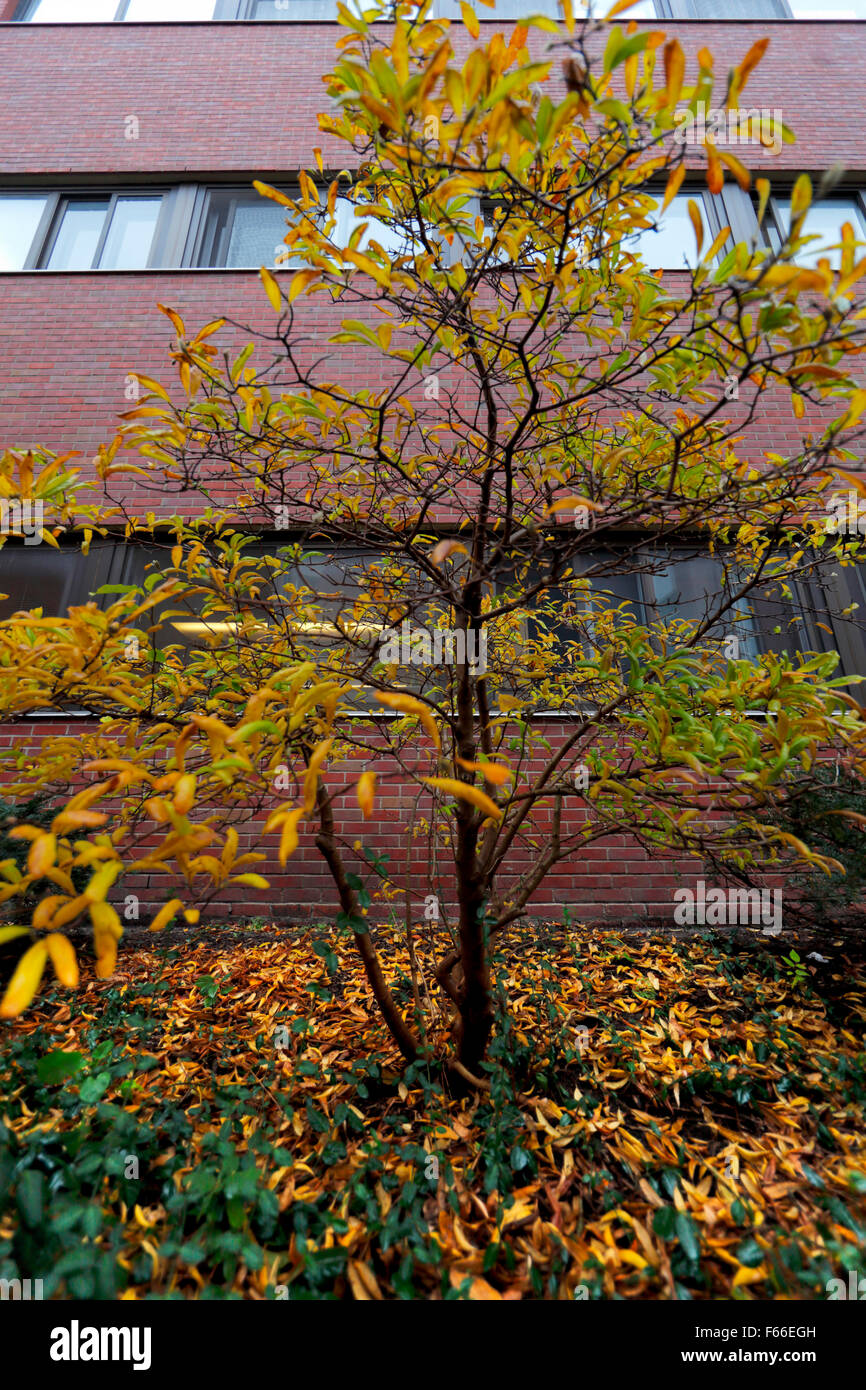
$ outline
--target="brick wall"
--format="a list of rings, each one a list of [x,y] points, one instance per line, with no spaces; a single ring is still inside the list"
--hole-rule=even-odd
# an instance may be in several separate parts
[[[651,860],[633,838],[617,834],[586,846],[560,864],[533,895],[528,908],[532,916],[562,920],[562,906],[567,904],[573,919],[626,920],[654,917],[672,921],[674,888],[693,885],[701,875],[700,863],[687,857]],[[219,891],[207,908],[209,916],[272,915],[280,919],[332,916],[339,908],[332,880],[315,844],[312,827],[300,826],[300,847],[282,869],[277,859],[278,831],[262,838],[265,814],[237,821],[241,851],[258,850],[267,856],[261,863],[245,867],[261,873],[271,882],[269,891],[227,887]],[[353,869],[363,874],[366,867],[351,847],[359,840],[378,854],[386,853],[396,886],[406,883],[406,853],[414,824],[432,816],[435,805],[432,795],[423,797],[415,813],[416,786],[410,790],[392,759],[382,758],[377,765],[376,815],[366,822],[356,801],[355,784],[363,765],[328,763],[323,780],[334,796],[335,830]],[[0,725],[0,757],[37,749],[41,736],[66,735],[85,739],[98,728],[94,722],[79,720]],[[128,892],[139,896],[142,923],[154,915],[161,903],[176,894],[187,900],[183,885],[163,874],[126,875],[111,898],[120,906]],[[536,845],[547,844],[551,825],[551,806],[540,806],[524,843],[518,843],[497,886],[504,897],[522,873],[536,861]],[[417,917],[423,908],[422,892],[428,862],[426,837],[422,835],[412,841],[411,878]],[[431,891],[439,891],[443,904],[453,905],[453,874],[444,855],[440,862],[440,878]],[[577,796],[563,816],[562,837],[578,832],[586,817]],[[548,717],[539,721],[554,752],[568,733],[568,724]],[[369,911],[373,920],[389,911],[388,899],[379,897]],[[538,773],[543,765],[540,756],[530,762],[527,771]],[[402,918],[403,898],[396,898],[393,910]],[[274,806],[288,798],[285,792],[274,796]],[[377,881],[371,874],[369,886],[373,893]]]
[[[0,23],[0,185],[111,179],[179,181],[233,173],[239,178],[284,176],[311,164],[311,148],[321,144],[327,166],[342,167],[346,149],[319,136],[315,116],[325,105],[320,75],[331,66],[339,28],[328,24],[176,25],[16,25]],[[112,433],[114,415],[128,406],[123,387],[130,369],[166,379],[171,328],[154,307],[159,299],[199,325],[219,312],[260,327],[273,323],[257,276],[247,271],[0,275],[0,443],[81,449],[86,457]],[[866,135],[858,115],[866,108],[866,24],[664,23],[656,25],[679,36],[690,59],[702,45],[712,50],[721,76],[762,33],[771,34],[770,51],[747,88],[748,105],[778,109],[799,140],[773,160],[755,153],[750,162],[768,174],[824,169],[838,160],[854,175],[866,171]],[[672,892],[679,882],[694,882],[696,865],[650,862],[639,848],[617,837],[588,848],[549,877],[531,904],[537,914],[558,917],[565,902],[577,916],[619,918],[672,914]],[[270,895],[222,895],[214,910],[292,914],[334,908],[323,863],[309,842],[281,872],[274,857],[262,869],[273,880]],[[746,447],[754,453],[795,443],[801,436],[787,405],[764,405]],[[386,821],[364,828],[364,838],[399,861],[405,852],[407,804],[397,790]],[[62,727],[38,723],[1,728],[0,748],[24,745]],[[359,356],[338,348],[331,353],[334,376],[350,382],[370,384]],[[363,829],[352,789],[338,800],[337,820],[350,840]],[[313,344],[328,336],[324,309],[303,307],[304,328]],[[126,889],[140,894],[146,916],[148,899],[165,895],[165,885],[142,880]],[[139,117],[140,139],[124,139],[125,116]],[[515,873],[530,862],[534,850],[527,844],[512,859]],[[153,499],[130,491],[125,495],[144,510],[154,506]],[[16,0],[0,0],[0,21],[10,17]],[[224,331],[227,347],[245,335]],[[547,36],[533,35],[534,48],[543,49]],[[555,743],[562,727],[546,731]]]
[[[120,24],[106,25],[0,25],[0,175],[289,171],[312,164],[311,149],[318,144],[337,169],[347,163],[344,145],[325,142],[317,131],[316,113],[326,107],[321,77],[333,64],[335,42],[341,32],[336,24]],[[652,26],[679,37],[690,61],[703,45],[714,54],[723,97],[725,75],[760,35],[771,36],[770,49],[747,86],[748,105],[782,109],[784,121],[798,134],[798,145],[762,162],[777,169],[823,169],[836,160],[853,170],[866,168],[866,137],[859,115],[866,107],[866,24],[741,22],[657,22]],[[137,114],[142,128],[137,142],[124,139],[124,117]],[[543,51],[549,38],[539,31],[531,39],[535,51]],[[468,36],[460,32],[455,47],[466,44]],[[482,22],[482,33],[502,27]]]

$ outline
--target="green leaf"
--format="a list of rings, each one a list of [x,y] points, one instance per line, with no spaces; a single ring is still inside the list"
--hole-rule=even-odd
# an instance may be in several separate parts
[[[42,1220],[44,1199],[44,1174],[34,1169],[27,1169],[18,1177],[16,1192],[17,1204],[23,1220],[30,1227],[37,1227]]]
[[[79,1093],[80,1100],[85,1104],[91,1104],[100,1100],[107,1090],[111,1082],[111,1074],[107,1071],[103,1071],[94,1076],[90,1076],[82,1083]]]
[[[699,1260],[700,1250],[697,1228],[689,1213],[677,1211],[674,1224],[677,1237],[684,1252],[689,1259],[695,1261]]]
[[[736,1251],[736,1257],[741,1264],[751,1267],[760,1265],[764,1257],[764,1252],[754,1237],[749,1237],[739,1245]]]
[[[806,1163],[801,1161],[801,1171],[811,1185],[821,1189],[825,1188],[825,1184],[820,1175]]]
[[[669,1205],[655,1211],[653,1219],[653,1227],[654,1233],[664,1239],[670,1239],[674,1233],[674,1227],[675,1209]]]
[[[79,1052],[65,1052],[61,1050],[55,1050],[38,1059],[36,1068],[39,1081],[45,1085],[56,1084],[71,1077],[81,1070],[84,1065],[84,1056]]]

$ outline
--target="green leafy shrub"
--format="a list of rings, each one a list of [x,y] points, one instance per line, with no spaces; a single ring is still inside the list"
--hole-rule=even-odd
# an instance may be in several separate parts
[[[837,872],[830,876],[818,871],[795,872],[789,879],[790,889],[819,920],[829,918],[833,913],[850,907],[866,898],[866,835],[863,824],[840,812],[851,812],[866,819],[866,783],[859,777],[834,765],[823,765],[813,770],[817,786],[796,792],[773,819],[780,828],[794,835],[820,854],[837,859],[845,869],[844,875]]]

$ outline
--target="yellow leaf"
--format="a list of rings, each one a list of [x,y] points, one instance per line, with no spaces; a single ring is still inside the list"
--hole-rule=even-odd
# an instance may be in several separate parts
[[[460,1288],[467,1278],[471,1278],[469,1297],[471,1301],[501,1301],[501,1294],[496,1290],[485,1280],[479,1276],[473,1276],[468,1272],[452,1266],[450,1270],[450,1280],[453,1288]]]
[[[123,933],[123,928],[118,914],[115,908],[109,904],[102,902],[90,905],[90,916],[95,929],[102,934],[107,934],[119,940]]]
[[[0,945],[4,944],[9,941],[21,935],[28,935],[28,928],[22,926],[20,927],[0,927]]]
[[[57,978],[65,987],[76,988],[79,981],[79,972],[74,948],[67,938],[61,934],[51,933],[44,941]]]
[[[362,774],[358,781],[356,791],[358,803],[365,818],[369,818],[372,814],[374,807],[376,776],[374,772],[367,771]]]
[[[305,814],[303,806],[289,812],[283,825],[278,855],[280,864],[285,866],[287,859],[297,848],[299,840],[297,826],[299,821]]]
[[[452,539],[446,539],[437,543],[431,552],[431,559],[435,564],[439,564],[450,555],[458,552],[465,554],[469,553],[464,545],[459,541]]]
[[[44,943],[39,942],[29,948],[20,959],[0,1004],[0,1019],[11,1019],[17,1017],[31,1002],[38,988],[47,958],[47,950]]]
[[[502,811],[486,794],[470,784],[461,781],[457,779],[438,777],[429,777],[421,779],[427,784],[448,792],[456,798],[470,802],[494,819],[501,819]]]
[[[293,206],[292,200],[284,193],[272,186],[258,180],[253,180],[253,186],[261,195],[289,208]]]
[[[289,291],[289,302],[293,303],[300,293],[304,291],[308,285],[320,277],[321,271],[317,269],[312,269],[308,268],[299,271],[293,276]]]
[[[270,886],[268,881],[261,875],[254,873],[244,873],[230,880],[231,883],[244,885],[260,889],[266,889]]]
[[[759,202],[757,212],[757,219],[760,226],[762,222],[771,191],[771,185],[769,180],[760,176],[756,181],[756,186],[759,196]]]
[[[733,174],[742,190],[748,192],[751,184],[751,177],[748,171],[738,159],[729,152],[720,150],[717,155],[721,161]]]
[[[806,213],[812,203],[812,185],[809,176],[805,173],[798,176],[792,193],[790,210],[792,223],[799,217]]]
[[[603,511],[602,505],[584,497],[578,496],[568,496],[554,501],[544,508],[547,514],[554,514],[562,510],[569,510],[584,507],[596,511]]]
[[[664,212],[678,192],[683,182],[686,172],[686,166],[682,164],[676,168],[672,169],[669,175],[666,186],[665,192],[660,211]]]
[[[281,309],[281,292],[276,280],[273,275],[265,266],[260,267],[260,275],[270,302],[275,311],[279,312]]]
[[[510,1204],[504,1212],[501,1219],[500,1228],[503,1229],[507,1226],[527,1219],[535,1215],[535,1208],[528,1203],[518,1199]]]
[[[156,307],[169,318],[180,338],[186,338],[186,332],[184,322],[176,312],[158,302]]]
[[[377,692],[376,699],[388,707],[404,713],[417,715],[432,739],[437,749],[441,748],[441,743],[438,728],[430,710],[425,704],[411,696],[387,692]]]
[[[163,905],[150,925],[149,930],[153,932],[161,930],[166,926],[182,907],[182,901],[177,898],[173,898]]]
[[[858,389],[853,392],[851,398],[849,408],[844,418],[843,426],[847,428],[857,423],[866,409],[866,390]]]
[[[460,0],[460,8],[463,21],[470,34],[473,39],[477,40],[480,32],[478,19],[470,5],[465,2],[465,0]]]
[[[335,739],[331,738],[321,743],[314,751],[310,759],[304,781],[304,802],[303,809],[306,814],[310,814],[315,807],[319,770]]]
[[[716,236],[706,254],[704,259],[711,262],[715,256],[724,246],[731,234],[731,230],[729,226],[724,226]]]
[[[99,978],[109,978],[114,972],[116,966],[117,944],[113,937],[97,934],[95,941],[95,946],[97,958],[96,973]]]
[[[170,396],[160,383],[149,377],[137,372],[131,372],[129,375],[135,378],[138,383],[143,386],[150,392],[157,395],[168,403],[171,403]],[[182,331],[182,323],[179,331]],[[177,319],[177,323],[182,322]]]

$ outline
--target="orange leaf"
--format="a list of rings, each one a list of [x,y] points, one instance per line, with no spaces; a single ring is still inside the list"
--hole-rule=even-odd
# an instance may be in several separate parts
[[[365,818],[369,818],[372,814],[374,808],[376,776],[374,772],[367,771],[362,774],[358,781],[356,791],[358,803]]]
[[[665,44],[663,51],[666,88],[665,105],[669,107],[675,106],[679,98],[683,82],[685,70],[685,57],[684,52],[678,40],[674,39]]]
[[[450,1280],[453,1288],[460,1288],[467,1278],[470,1278],[469,1299],[473,1301],[501,1301],[501,1294],[484,1279],[479,1276],[472,1276],[469,1272],[452,1266],[450,1273]]]
[[[764,37],[752,45],[743,61],[735,71],[735,80],[738,92],[742,90],[746,83],[750,74],[763,58],[770,41],[768,37]]]
[[[511,778],[513,774],[509,768],[499,763],[493,762],[471,762],[457,756],[456,761],[464,770],[480,772],[489,783],[496,785],[502,785]]]
[[[486,794],[470,784],[451,778],[433,777],[421,779],[427,784],[448,792],[456,798],[470,802],[494,819],[501,819],[503,812]]]

